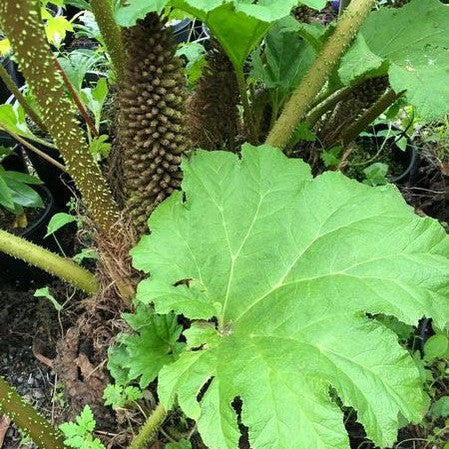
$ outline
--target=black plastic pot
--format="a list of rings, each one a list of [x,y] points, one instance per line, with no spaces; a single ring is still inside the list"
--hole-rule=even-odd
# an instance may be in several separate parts
[[[39,287],[51,280],[51,275],[35,267],[30,266],[21,260],[15,259],[3,253],[0,253],[0,279],[10,282],[18,282],[25,288],[34,282]],[[19,236],[39,245],[54,251],[58,249],[54,239],[43,239],[47,231],[47,226],[51,218],[55,212],[55,206],[51,192],[44,186],[35,186],[36,190],[40,193],[45,205],[38,219],[22,232]]]
[[[16,142],[7,135],[6,134],[3,138],[13,142],[13,144],[5,145],[6,146],[10,146],[17,145],[21,147],[32,164],[37,174],[53,195],[55,204],[59,208],[63,208],[67,203],[72,195],[74,188],[73,182],[69,176],[64,172],[51,164],[34,152]],[[35,142],[29,142],[34,146],[54,159],[64,165],[64,162],[59,152],[44,145],[39,144]],[[12,104],[14,101],[14,96],[11,96],[7,99],[6,104]],[[1,143],[2,134],[0,134],[0,145]]]
[[[21,74],[16,63],[9,58],[0,58],[0,63],[6,70],[10,76],[17,86],[22,86],[25,82],[24,78]],[[0,78],[0,104],[4,104],[10,96],[11,93]]]
[[[361,139],[374,139],[377,146],[385,145],[385,150],[390,151],[394,161],[404,169],[399,173],[391,178],[391,182],[398,184],[403,184],[411,181],[415,176],[417,174],[419,162],[419,154],[412,140],[407,136],[406,136],[404,131],[394,125],[392,128],[402,133],[398,136],[393,134],[391,137],[387,137],[387,141],[385,144],[385,136],[362,137]],[[389,127],[385,124],[378,124],[373,126],[368,130],[372,132],[374,129],[374,134],[376,134],[380,131],[387,130]],[[407,145],[405,150],[403,150],[397,145],[398,140],[405,136],[407,140]]]
[[[13,147],[12,153],[1,160],[1,164],[4,169],[8,171],[14,171],[18,172],[27,173],[28,172],[25,160],[20,146],[15,143],[14,141],[12,145],[4,145],[8,147]],[[0,145],[2,145],[1,141],[2,139],[0,135]]]
[[[419,156],[416,148],[412,141],[408,138],[408,144],[405,151],[402,150],[395,144],[393,148],[393,155],[396,160],[399,161],[404,168],[404,171],[400,174],[392,178],[392,182],[398,184],[402,184],[411,181],[415,176],[417,172],[418,168],[419,160]]]
[[[169,24],[170,27],[174,36],[175,41],[178,43],[184,43],[197,41],[201,40],[205,40],[209,39],[209,34],[208,30],[203,23],[197,20],[193,21],[187,18],[180,21]]]
[[[6,170],[10,171],[14,171],[26,173],[27,171],[26,163],[20,146],[17,143],[10,135],[0,130],[0,146],[12,149],[12,153],[9,155],[4,157],[0,160],[2,167]]]

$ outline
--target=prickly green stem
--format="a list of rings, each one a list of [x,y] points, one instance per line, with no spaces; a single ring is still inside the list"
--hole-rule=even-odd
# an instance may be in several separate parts
[[[135,436],[128,449],[145,449],[154,437],[162,424],[165,418],[167,413],[165,409],[162,405],[158,405],[152,414],[147,420],[141,429],[139,433]]]
[[[347,49],[376,2],[376,0],[352,0],[341,17],[334,32],[325,45],[322,51],[309,71],[295,90],[286,105],[280,117],[268,136],[266,143],[272,146],[283,148],[288,144],[297,126],[304,118],[315,98],[321,90],[341,58]]]
[[[121,80],[123,76],[125,67],[125,54],[123,44],[121,29],[116,23],[114,17],[111,0],[91,0],[91,7],[94,14],[110,56],[113,65],[117,73],[118,79]]]
[[[62,279],[90,294],[96,293],[99,288],[95,277],[89,272],[70,260],[57,255],[47,250],[24,239],[11,234],[3,230],[0,230],[0,251],[4,252],[15,258],[22,260]]]
[[[17,86],[4,67],[0,63],[0,77],[9,91],[13,94],[17,101],[22,107],[25,112],[44,133],[48,133],[46,127],[38,113],[35,111],[27,101],[25,97]]]
[[[22,430],[26,432],[40,449],[67,449],[63,441],[62,437],[54,427],[43,417],[36,412],[33,407],[29,404],[12,388],[7,384],[0,375],[0,411],[4,413]]]
[[[395,102],[403,93],[397,94],[391,89],[388,89],[384,95],[380,99],[346,130],[342,137],[342,143],[345,148],[349,144],[362,132],[380,115],[388,108],[394,104]]]
[[[44,28],[40,20],[38,9],[39,0],[1,0],[0,5],[0,27],[7,35],[10,40],[21,69],[26,79],[42,115],[45,119],[48,130],[64,159],[67,170],[74,180],[100,231],[107,233],[119,217],[119,212],[100,169],[91,155],[88,144],[76,119],[76,108],[68,97],[61,74],[55,68],[54,59],[47,41]]]

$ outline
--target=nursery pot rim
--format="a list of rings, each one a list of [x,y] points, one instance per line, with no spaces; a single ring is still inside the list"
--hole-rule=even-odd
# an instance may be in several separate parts
[[[408,136],[407,138],[407,146],[404,152],[405,154],[409,153],[409,163],[406,169],[400,174],[392,178],[392,182],[400,182],[407,179],[408,176],[411,175],[413,170],[416,166],[418,162],[418,152],[416,146]],[[395,151],[403,151],[395,143],[394,146],[398,149]]]

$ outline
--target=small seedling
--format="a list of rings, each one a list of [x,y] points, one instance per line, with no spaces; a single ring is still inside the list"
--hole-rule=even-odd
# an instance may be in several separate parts
[[[75,449],[106,449],[101,441],[93,436],[96,424],[93,413],[89,406],[86,405],[82,412],[80,414],[75,420],[75,422],[67,422],[60,425],[59,427],[65,438],[65,444]]]
[[[51,303],[54,306],[55,310],[59,312],[63,310],[63,306],[57,301],[51,293],[48,286],[36,290],[34,294],[34,297],[43,298],[47,298]]]
[[[103,397],[105,400],[105,405],[108,405],[115,409],[125,408],[127,406],[143,398],[143,394],[142,390],[137,387],[133,386],[124,386],[116,384],[109,384],[104,391]]]

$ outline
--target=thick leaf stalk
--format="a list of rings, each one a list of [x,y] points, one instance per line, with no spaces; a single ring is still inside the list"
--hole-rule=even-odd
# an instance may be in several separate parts
[[[280,117],[271,131],[267,139],[267,144],[284,149],[290,140],[297,126],[304,118],[315,98],[321,90],[343,55],[351,43],[361,26],[375,4],[377,0],[353,0],[347,8],[338,23],[333,35],[329,38],[322,51],[302,81],[293,93],[286,105]]]
[[[188,125],[191,142],[193,147],[211,150],[234,150],[237,142],[237,137],[241,128],[238,107],[240,94],[236,77],[232,63],[217,41],[213,41],[211,48],[206,56],[207,65],[196,87],[195,92],[188,102]]]
[[[138,434],[135,436],[128,449],[145,449],[154,437],[155,437],[165,418],[167,413],[165,409],[162,405],[158,405],[157,407],[145,423]]]
[[[137,231],[143,234],[147,229],[147,220],[154,207],[161,202],[180,186],[182,176],[180,168],[181,157],[188,148],[188,142],[185,124],[185,106],[187,94],[181,60],[175,56],[176,47],[169,31],[156,14],[151,14],[124,33],[127,52],[127,63],[124,80],[120,90],[119,142],[122,147],[122,165],[126,205]]]
[[[4,67],[0,64],[0,77],[9,91],[13,94],[17,101],[22,107],[25,112],[29,117],[44,133],[47,133],[47,129],[45,125],[40,116],[28,102],[25,97],[15,83]]]
[[[125,56],[121,29],[117,24],[114,17],[111,0],[91,0],[91,7],[99,27],[107,49],[119,80],[122,79],[125,67]]]
[[[38,8],[39,0],[5,0],[0,3],[0,26],[7,35],[10,40],[21,69],[40,110],[41,114],[45,118],[47,127],[65,161],[67,170],[74,180],[97,225],[101,231],[107,232],[118,218],[119,213],[100,170],[90,154],[89,148],[76,119],[76,109],[68,97],[61,74],[55,69],[54,60],[47,42],[44,29],[41,23]]]
[[[98,285],[94,276],[89,272],[70,260],[66,259],[51,252],[22,238],[11,234],[3,230],[0,230],[0,250],[13,257],[22,260],[64,280],[90,294],[95,294],[98,290]]]
[[[22,430],[29,435],[36,445],[41,449],[67,449],[63,441],[62,437],[58,432],[46,419],[36,412],[34,408],[29,404],[12,388],[11,388],[0,375],[0,411],[4,413]]]

